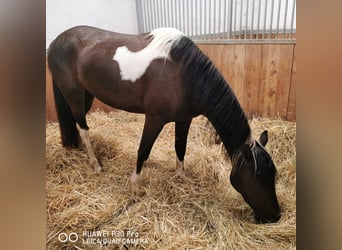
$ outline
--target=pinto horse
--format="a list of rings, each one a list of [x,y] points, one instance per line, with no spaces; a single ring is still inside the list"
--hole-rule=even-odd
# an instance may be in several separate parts
[[[206,116],[218,133],[232,162],[232,170],[230,176],[231,183],[253,210],[257,223],[277,222],[280,217],[280,210],[275,190],[275,178],[276,170],[271,157],[266,151],[264,147],[268,140],[267,130],[263,132],[258,142],[252,138],[248,121],[234,93],[209,58],[202,53],[196,45],[179,30],[171,28],[158,28],[147,34],[134,35],[122,34],[85,26],[78,26],[63,32],[51,43],[48,53],[48,63],[53,79],[53,88],[63,147],[78,147],[83,140],[92,166],[96,172],[102,171],[90,143],[86,115],[92,104],[94,97],[111,106],[125,111],[145,114],[145,122],[137,158],[136,169],[131,176],[132,184],[136,181],[144,163],[148,158],[152,147],[157,137],[166,123],[175,121],[175,144],[177,173],[182,174],[184,170],[184,158],[189,128],[193,117],[200,115]]]

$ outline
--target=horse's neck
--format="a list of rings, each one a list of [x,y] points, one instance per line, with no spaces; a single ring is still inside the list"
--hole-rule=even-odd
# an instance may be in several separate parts
[[[250,143],[251,139],[251,131],[246,117],[237,99],[228,86],[228,90],[224,92],[227,93],[223,95],[219,103],[215,105],[211,105],[208,102],[208,108],[205,114],[216,130],[220,136],[223,143],[230,157],[232,157],[239,150],[242,145],[246,143]]]

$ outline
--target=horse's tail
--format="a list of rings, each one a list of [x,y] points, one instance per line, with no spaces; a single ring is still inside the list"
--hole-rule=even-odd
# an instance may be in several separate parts
[[[62,145],[65,147],[78,148],[80,144],[80,141],[79,132],[76,126],[76,122],[72,113],[70,107],[66,101],[65,100],[60,90],[56,84],[54,78],[53,80],[53,88],[55,103],[61,134],[62,141]]]

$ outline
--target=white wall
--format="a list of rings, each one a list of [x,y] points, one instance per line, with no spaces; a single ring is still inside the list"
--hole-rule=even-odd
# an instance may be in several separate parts
[[[77,25],[88,25],[123,33],[138,33],[137,18],[135,0],[46,0],[46,49],[53,39],[62,32],[67,29]]]

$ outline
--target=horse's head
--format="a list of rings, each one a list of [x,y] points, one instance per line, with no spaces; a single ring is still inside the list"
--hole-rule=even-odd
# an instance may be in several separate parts
[[[250,145],[245,144],[237,154],[236,153],[232,160],[233,165],[230,177],[231,185],[242,195],[244,199],[253,209],[255,218],[257,223],[269,223],[278,221],[280,218],[280,210],[275,190],[275,178],[276,170],[271,157],[264,148],[268,140],[267,131],[264,131],[260,137],[259,142],[255,141]]]

